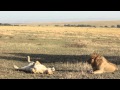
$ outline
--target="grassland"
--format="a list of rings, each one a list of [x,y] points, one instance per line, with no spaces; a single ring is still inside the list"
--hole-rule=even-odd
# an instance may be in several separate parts
[[[116,64],[120,70],[120,29],[118,28],[90,28],[70,27],[53,27],[49,26],[45,27],[32,26],[1,26],[0,29],[0,79],[119,79],[120,77],[120,72],[119,70],[113,73],[106,73],[99,75],[88,74],[87,71],[88,70],[92,69],[90,65],[86,63],[86,60],[89,59],[89,54],[96,52],[101,54],[107,58],[107,59]],[[53,65],[56,69],[56,71],[53,75],[39,74],[32,74],[14,70],[13,66],[14,64],[21,67],[27,64],[27,56],[29,55],[33,61],[38,60],[43,64],[47,66],[48,67],[53,67]]]

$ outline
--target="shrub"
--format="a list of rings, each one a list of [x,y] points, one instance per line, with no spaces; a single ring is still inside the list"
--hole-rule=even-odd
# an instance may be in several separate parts
[[[120,25],[117,25],[117,28],[120,28]]]

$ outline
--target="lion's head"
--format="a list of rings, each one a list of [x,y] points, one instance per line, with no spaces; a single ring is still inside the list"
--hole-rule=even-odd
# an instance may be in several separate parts
[[[115,72],[113,71],[117,70],[117,66],[114,64],[110,62],[103,56],[99,54],[95,53],[93,53],[92,55],[91,53],[89,60],[86,61],[90,64],[91,64],[92,67],[94,72],[92,73],[97,74],[99,74],[105,72]]]
[[[103,56],[102,58],[102,56],[96,53],[92,53],[94,54],[91,54],[89,59],[86,61],[90,64],[92,64],[96,62],[97,64],[97,62],[101,63],[102,61]]]

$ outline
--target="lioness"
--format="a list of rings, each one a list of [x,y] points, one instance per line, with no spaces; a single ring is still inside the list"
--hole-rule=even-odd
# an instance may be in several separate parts
[[[17,70],[23,71],[31,73],[35,73],[48,74],[53,74],[53,70],[54,72],[55,70],[54,66],[53,68],[48,68],[42,64],[38,61],[32,62],[30,60],[30,56],[28,56],[28,60],[29,64],[26,66],[19,68],[18,66],[14,65],[14,68]]]
[[[106,59],[104,59],[106,58],[96,53],[94,53],[90,55],[90,59],[87,61],[90,65],[91,63],[92,69],[93,67],[93,72],[91,73],[96,74],[100,74],[106,72],[115,72],[113,71],[118,70],[117,66],[114,64],[110,62]]]

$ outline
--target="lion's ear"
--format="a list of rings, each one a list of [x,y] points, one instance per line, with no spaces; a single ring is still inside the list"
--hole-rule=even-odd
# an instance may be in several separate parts
[[[94,59],[99,55],[97,53],[93,53],[89,56],[93,59]]]
[[[104,58],[100,55],[99,55],[95,58],[98,59],[102,59]]]

